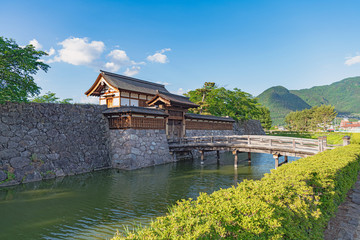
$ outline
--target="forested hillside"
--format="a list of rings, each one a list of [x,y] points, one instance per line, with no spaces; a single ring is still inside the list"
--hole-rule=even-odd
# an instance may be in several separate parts
[[[354,77],[352,78],[347,78],[338,82],[329,85],[319,86],[313,87],[309,89],[291,90],[290,92],[302,98],[305,102],[311,106],[319,105],[324,104],[328,105],[329,104],[335,106],[336,111],[340,113],[360,113],[360,77]]]
[[[262,93],[258,96],[259,102],[270,109],[270,113],[273,125],[283,124],[285,116],[291,111],[302,110],[306,108],[311,108],[311,106],[309,105],[296,95],[291,93],[289,90],[284,87],[280,86],[276,86],[268,89]]]
[[[319,86],[313,87],[309,89],[293,90],[289,90],[281,86],[272,87],[266,90],[258,96],[259,102],[270,109],[273,125],[283,125],[285,116],[292,111],[301,110],[315,106],[319,106],[324,104],[329,105],[329,104],[333,105],[338,113],[349,114],[360,113],[360,77],[353,77],[351,78],[347,78],[329,85]]]

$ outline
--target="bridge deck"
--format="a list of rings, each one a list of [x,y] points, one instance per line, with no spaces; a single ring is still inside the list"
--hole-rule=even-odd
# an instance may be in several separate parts
[[[232,136],[201,136],[181,138],[176,141],[172,140],[169,141],[169,148],[171,152],[185,152],[193,150],[198,150],[202,155],[202,162],[204,157],[203,153],[207,151],[219,151],[223,150],[228,151],[232,151],[235,156],[235,167],[237,164],[237,152],[246,152],[251,153],[252,152],[272,154],[277,162],[274,166],[278,167],[278,160],[279,156],[289,156],[304,157],[314,155],[327,149],[332,149],[333,147],[328,146],[326,142],[326,138],[312,139],[285,137],[261,135],[234,135]],[[250,153],[249,158],[251,158]]]

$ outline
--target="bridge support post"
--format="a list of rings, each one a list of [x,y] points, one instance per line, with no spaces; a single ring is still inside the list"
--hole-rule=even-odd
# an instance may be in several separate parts
[[[349,145],[350,143],[350,136],[345,136],[341,139],[343,139],[343,146]]]
[[[220,161],[220,154],[219,150],[216,151],[217,155],[217,162],[219,165]]]
[[[284,163],[288,163],[288,156],[284,156]]]
[[[251,165],[251,152],[248,152],[248,164]]]
[[[275,168],[276,170],[279,166],[279,155],[278,154],[274,154],[273,156],[275,160]]]
[[[234,159],[234,168],[237,168],[238,160],[238,151],[236,150],[233,151]]]
[[[204,164],[204,151],[202,150],[200,150],[201,156],[201,164]]]

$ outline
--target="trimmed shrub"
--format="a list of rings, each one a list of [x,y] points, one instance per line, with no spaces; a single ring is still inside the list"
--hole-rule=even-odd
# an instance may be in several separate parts
[[[322,239],[324,229],[340,203],[344,200],[348,191],[355,183],[360,166],[360,145],[353,144],[345,147],[340,147],[330,151],[326,151],[282,166],[268,174],[258,181],[246,180],[234,187],[217,191],[211,194],[201,193],[196,200],[191,199],[178,201],[176,205],[172,206],[166,216],[159,217],[147,227],[134,232],[128,232],[126,236],[116,235],[112,240],[125,239],[260,239]]]

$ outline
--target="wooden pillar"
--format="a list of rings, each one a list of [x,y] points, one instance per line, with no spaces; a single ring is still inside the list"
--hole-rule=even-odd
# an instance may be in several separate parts
[[[277,169],[279,165],[279,155],[278,154],[274,154],[273,156],[275,160],[275,169]]]
[[[201,164],[204,164],[204,151],[202,150],[200,150],[201,156]]]
[[[168,115],[165,119],[165,126],[166,130],[165,128],[166,131],[166,135],[169,140],[169,121],[168,117],[169,119]],[[168,114],[168,110],[166,108],[165,113]]]
[[[248,164],[251,165],[251,152],[248,152]]]
[[[220,154],[219,150],[216,151],[217,155],[217,162],[219,165],[220,161]]]
[[[284,162],[287,163],[288,161],[288,156],[284,156]]]
[[[238,160],[238,151],[236,150],[233,151],[234,159],[234,168],[237,168]]]
[[[185,113],[183,110],[182,115],[182,137],[181,135],[182,138],[186,136],[186,124]]]
[[[319,152],[322,152],[323,150],[322,137],[318,137],[318,148]]]
[[[345,136],[341,139],[343,139],[343,146],[349,145],[350,143],[350,136]]]

